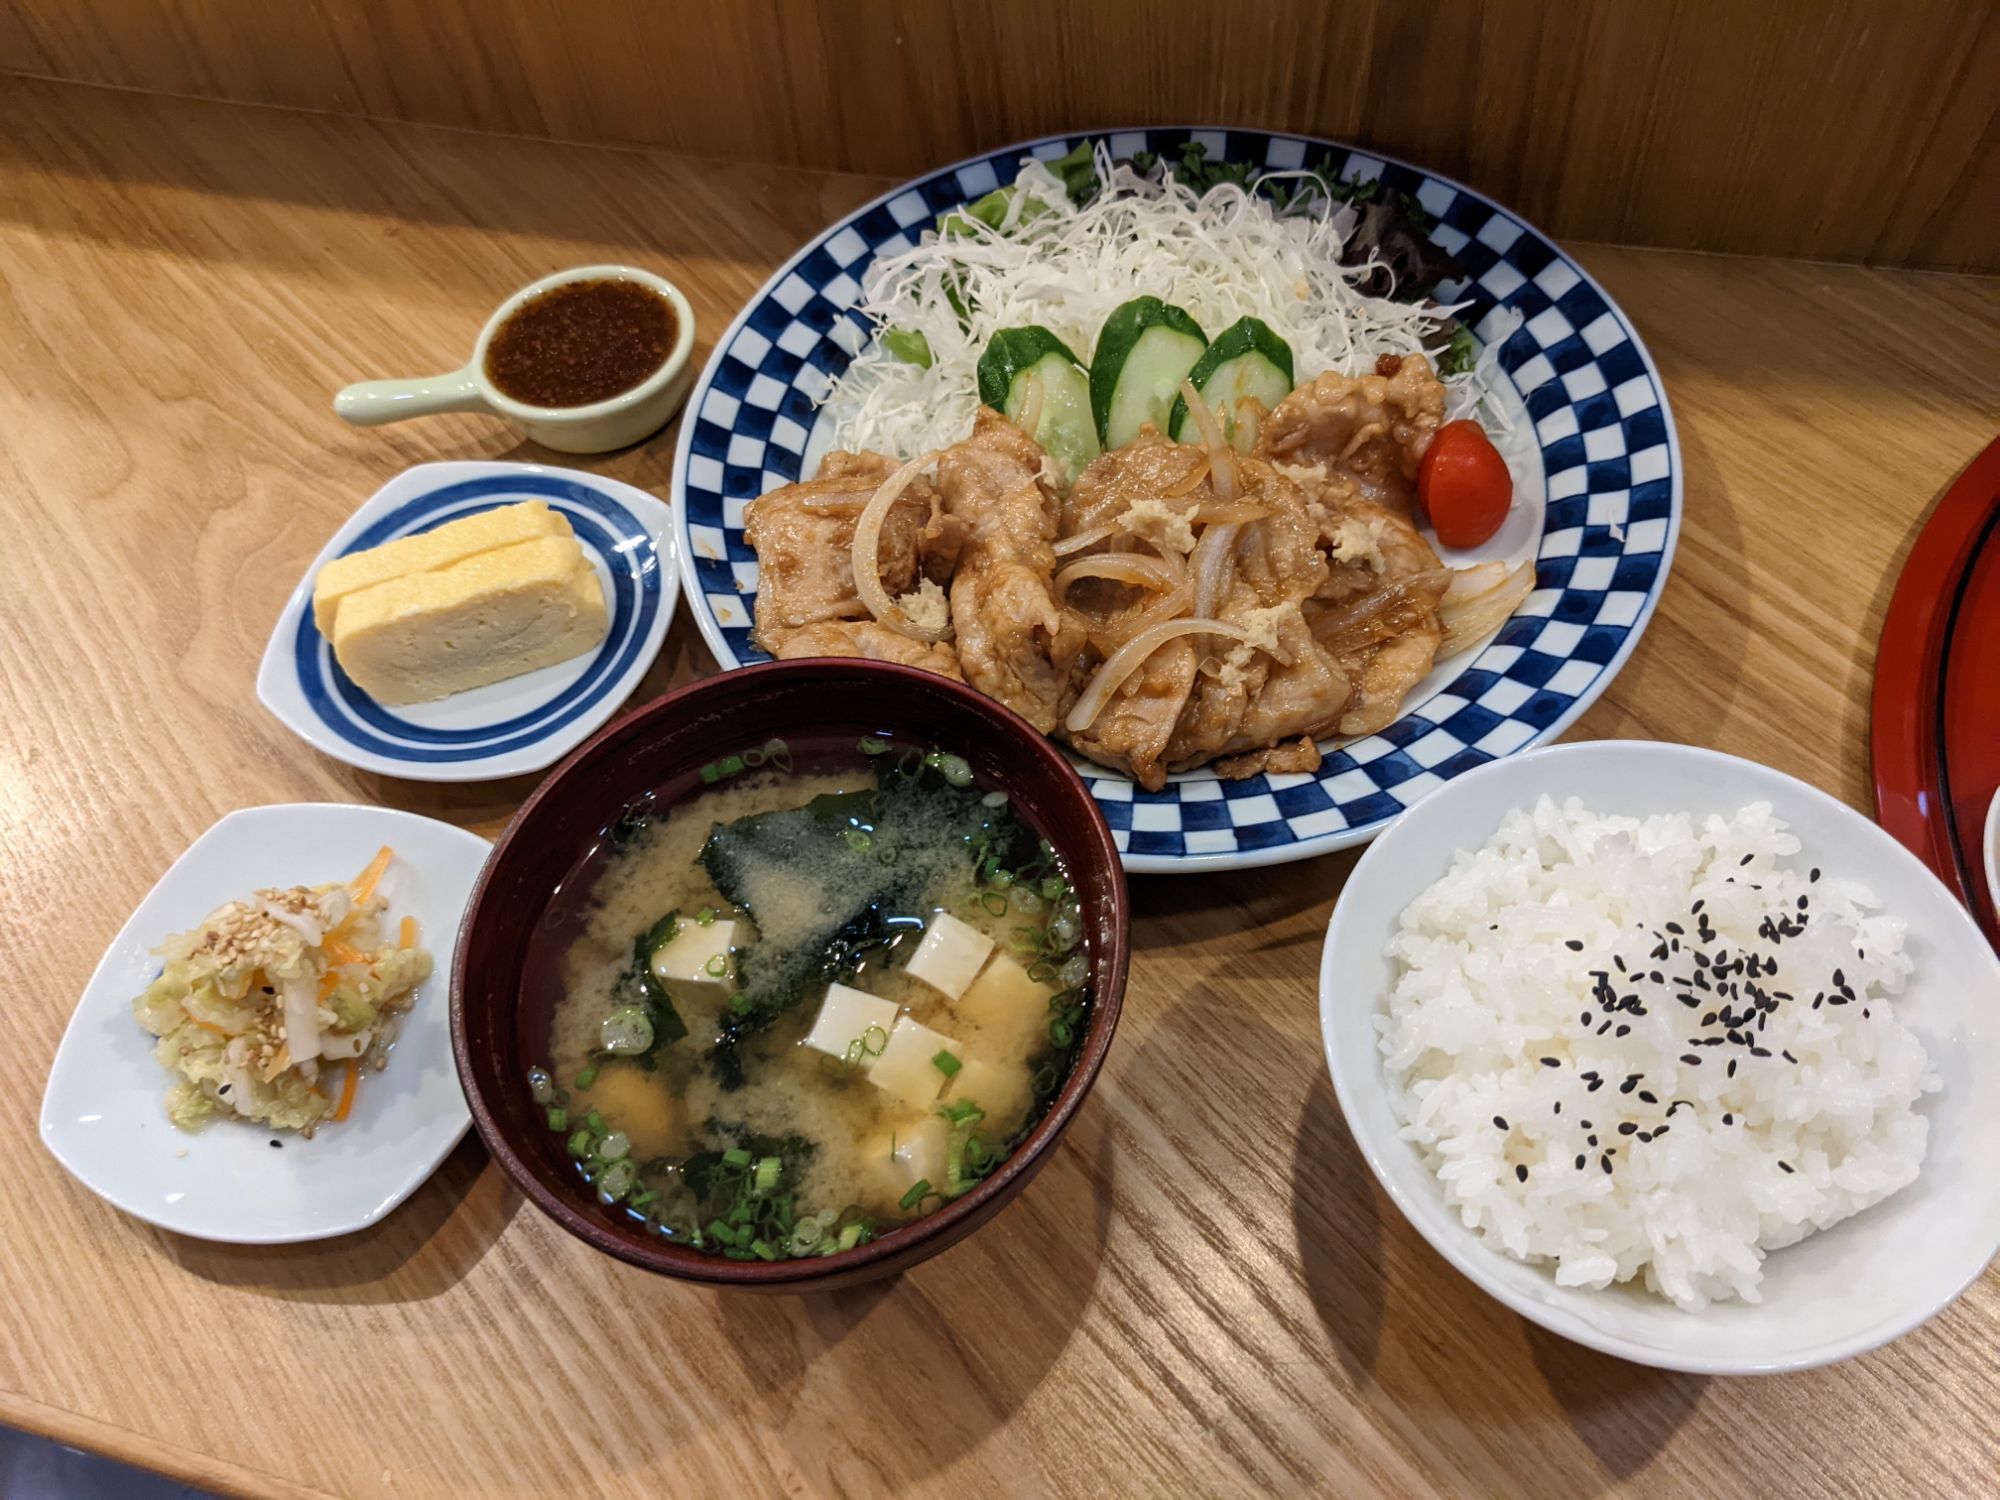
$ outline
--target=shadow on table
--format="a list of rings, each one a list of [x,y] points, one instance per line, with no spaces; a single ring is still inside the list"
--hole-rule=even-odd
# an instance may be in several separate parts
[[[1516,1315],[1457,1273],[1399,1215],[1383,1213],[1386,1200],[1344,1122],[1328,1079],[1317,1080],[1301,1115],[1293,1184],[1293,1213],[1300,1262],[1312,1307],[1356,1387],[1375,1386],[1390,1405],[1407,1413],[1438,1449],[1475,1472],[1490,1471],[1498,1454],[1515,1446],[1497,1437],[1566,1424],[1616,1484],[1643,1470],[1694,1410],[1708,1382],[1702,1377],[1649,1369],[1567,1341]]]
[[[825,1406],[836,1398],[866,1468],[868,1490],[887,1494],[945,1469],[1009,1420],[1057,1363],[1085,1313],[1100,1271],[1111,1218],[1113,1155],[1109,1111],[1088,1101],[1042,1171],[996,1220],[963,1243],[895,1278],[848,1290],[803,1297],[724,1295],[715,1303],[721,1329],[762,1403],[753,1420],[768,1442],[785,1445],[798,1472],[826,1480],[844,1434],[824,1430]]]
[[[130,1222],[133,1232],[150,1236],[187,1271],[206,1280],[287,1300],[335,1302],[342,1305],[415,1302],[442,1295],[467,1275],[499,1237],[523,1201],[496,1173],[482,1175],[488,1157],[476,1137],[468,1135],[412,1198],[370,1228],[339,1238],[294,1245],[257,1246],[221,1244],[193,1239]]]

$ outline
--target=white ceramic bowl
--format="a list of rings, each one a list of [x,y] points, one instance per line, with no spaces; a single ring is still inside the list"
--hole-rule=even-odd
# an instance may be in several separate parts
[[[482,412],[508,417],[545,448],[572,453],[607,452],[639,442],[669,422],[687,396],[693,377],[691,365],[695,326],[693,309],[677,285],[653,273],[625,265],[590,265],[560,271],[524,286],[501,303],[482,328],[469,363],[460,370],[437,376],[364,382],[347,387],[335,396],[335,413],[352,425],[373,426],[417,416],[448,412]],[[487,375],[487,352],[494,335],[525,302],[556,286],[584,280],[627,280],[651,289],[671,305],[677,323],[675,343],[665,362],[635,387],[596,403],[557,408],[533,406],[505,395]]]
[[[1751,762],[1683,745],[1611,741],[1556,747],[1492,763],[1444,785],[1408,812],[1373,844],[1351,873],[1330,922],[1320,977],[1321,1019],[1334,1086],[1352,1134],[1383,1187],[1418,1231],[1462,1273],[1524,1317],[1577,1342],[1639,1363],[1712,1375],[1765,1373],[1823,1365],[1867,1351],[1916,1327],[1951,1303],[2000,1250],[2000,1177],[1992,1163],[2000,1138],[2000,963],[1961,906],[1920,862],[1864,816],[1803,782]],[[1447,869],[1454,850],[1483,844],[1510,808],[1529,806],[1542,794],[1580,797],[1594,812],[1727,812],[1755,801],[1768,801],[1806,846],[1799,859],[1865,882],[1908,926],[1908,950],[1918,967],[1897,1011],[1922,1040],[1944,1087],[1919,1106],[1931,1123],[1927,1157],[1917,1182],[1872,1209],[1767,1258],[1761,1303],[1724,1302],[1697,1316],[1639,1289],[1560,1289],[1548,1268],[1519,1263],[1486,1244],[1460,1222],[1413,1146],[1398,1136],[1373,1027],[1393,977],[1384,950],[1402,910]]]
[[[1989,808],[1983,831],[1984,857],[1984,870],[1988,894],[1996,909],[2000,911],[2000,791],[1996,791]]]
[[[378,807],[306,804],[255,807],[228,814],[195,841],[146,896],[107,950],[76,1007],[52,1067],[41,1111],[42,1142],[83,1185],[123,1211],[178,1234],[229,1243],[276,1244],[325,1238],[364,1229],[394,1209],[423,1183],[463,1135],[471,1122],[453,1063],[448,1022],[449,971],[458,927],[490,845],[474,834],[431,819]],[[403,1022],[387,1068],[363,1078],[350,1119],[322,1127],[311,1140],[233,1119],[217,1120],[195,1135],[169,1124],[162,1101],[175,1078],[153,1058],[154,1039],[133,1019],[132,1003],[162,967],[152,950],[170,934],[193,927],[218,906],[258,888],[351,880],[385,843],[397,854],[381,884],[392,918],[412,914],[436,966]]]

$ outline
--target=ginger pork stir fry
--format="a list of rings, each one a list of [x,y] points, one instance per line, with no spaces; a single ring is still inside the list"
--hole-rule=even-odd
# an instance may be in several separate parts
[[[879,454],[830,453],[816,479],[771,492],[748,507],[747,535],[760,560],[756,639],[776,657],[857,656],[900,662],[962,679],[1090,758],[1158,789],[1168,773],[1210,764],[1227,777],[1318,768],[1320,739],[1381,730],[1438,657],[1475,643],[1509,615],[1531,585],[1532,567],[1447,569],[1410,520],[1418,465],[1445,412],[1445,390],[1422,356],[1385,356],[1371,376],[1320,375],[1266,411],[1252,399],[1231,413],[1233,446],[1192,387],[1182,386],[1204,441],[1173,443],[1148,423],[1133,440],[1092,460],[1064,495],[1058,469],[1019,425],[983,406],[967,439],[900,466]]]

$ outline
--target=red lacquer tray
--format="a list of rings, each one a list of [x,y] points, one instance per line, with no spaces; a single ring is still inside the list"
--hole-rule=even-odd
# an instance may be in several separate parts
[[[1978,456],[1941,500],[1908,556],[1885,621],[1876,664],[1872,706],[1872,754],[1878,821],[1926,862],[1965,903],[1999,950],[2000,922],[1984,872],[1982,845],[1986,812],[2000,786],[2000,440]]]

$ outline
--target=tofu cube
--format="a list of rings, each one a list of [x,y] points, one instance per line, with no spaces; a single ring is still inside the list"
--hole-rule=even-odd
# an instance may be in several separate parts
[[[1003,954],[993,959],[955,1006],[956,1013],[977,1028],[978,1051],[999,1060],[1017,1060],[1027,1057],[1047,1041],[1048,1005],[1055,988],[1031,978],[1027,970],[1011,956]]]
[[[879,1031],[882,1046],[875,1051],[883,1054],[898,1023],[899,1007],[893,1002],[837,982],[829,987],[817,1018],[804,1040],[806,1046],[845,1061],[854,1042],[872,1042],[868,1035],[872,1029]],[[864,1049],[858,1064],[866,1069],[879,1059]]]
[[[949,1130],[946,1122],[934,1114],[918,1122],[881,1133],[866,1143],[860,1164],[864,1205],[884,1214],[913,1212],[899,1208],[901,1199],[918,1182],[928,1182],[933,1189],[941,1190],[945,1180]]]
[[[959,1071],[947,1082],[943,1098],[946,1103],[969,1101],[980,1106],[987,1116],[979,1128],[986,1136],[999,1137],[1008,1134],[1026,1113],[1032,1095],[1032,1075],[1024,1061],[1003,1062],[983,1057],[972,1057],[965,1061]]]
[[[933,1059],[943,1052],[962,1057],[962,1045],[905,1015],[896,1021],[883,1053],[869,1066],[869,1079],[892,1098],[915,1109],[928,1110],[935,1106],[948,1077]]]
[[[921,943],[906,967],[908,973],[955,1001],[963,995],[993,951],[994,941],[971,925],[941,910],[932,915]]]
[[[705,925],[684,917],[674,937],[653,954],[652,971],[675,1000],[703,998],[721,1005],[736,990],[735,965],[731,951],[736,922],[719,918]],[[720,958],[720,973],[713,972],[712,965]]]

